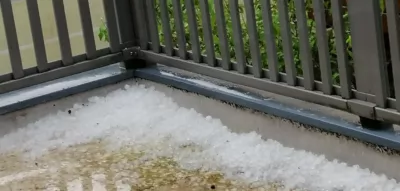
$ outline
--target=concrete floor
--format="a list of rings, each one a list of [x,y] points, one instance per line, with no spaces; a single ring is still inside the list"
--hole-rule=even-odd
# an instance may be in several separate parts
[[[66,110],[71,107],[77,102],[85,103],[89,97],[95,96],[103,96],[112,91],[121,88],[126,84],[134,84],[138,82],[145,85],[154,86],[156,90],[163,92],[174,100],[180,106],[188,108],[193,108],[200,113],[218,118],[233,131],[238,133],[255,131],[260,134],[266,139],[274,139],[286,146],[309,151],[318,154],[324,155],[329,159],[337,159],[352,165],[358,165],[363,168],[368,168],[377,173],[383,173],[392,178],[400,180],[400,165],[398,165],[400,157],[396,155],[389,155],[381,152],[362,143],[350,140],[332,135],[311,130],[299,124],[294,123],[278,118],[255,112],[245,109],[239,109],[227,104],[198,95],[177,90],[166,86],[143,80],[130,80],[125,82],[113,85],[72,96],[9,114],[4,116],[0,116],[0,136],[16,130],[49,114],[61,110]]]
[[[227,104],[201,96],[170,88],[166,86],[143,80],[139,80],[139,83],[153,86],[158,90],[173,98],[180,106],[188,108],[193,108],[200,113],[218,118],[227,126],[235,132],[246,132],[255,131],[262,135],[264,139],[274,139],[286,146],[298,149],[303,149],[318,154],[323,154],[329,159],[337,159],[350,164],[359,165],[364,168],[368,168],[378,173],[383,173],[400,181],[400,167],[398,163],[400,160],[400,156],[388,155],[380,152],[364,144],[343,138],[337,138],[336,136],[309,130],[298,124],[274,117],[244,109],[239,109]],[[125,84],[132,84],[137,82],[134,79],[120,84],[113,85],[72,96],[56,101],[51,102],[3,116],[0,116],[0,135],[6,134],[37,120],[50,113],[60,110],[66,110],[71,107],[77,102],[85,103],[89,97],[105,95],[111,91],[121,88]]]

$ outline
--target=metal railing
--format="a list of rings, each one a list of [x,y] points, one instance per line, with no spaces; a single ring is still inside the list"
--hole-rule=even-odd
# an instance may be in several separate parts
[[[15,16],[21,13],[12,10],[16,4],[22,2],[9,0],[0,0],[0,10],[3,22],[5,36],[0,36],[0,38],[6,38],[8,50],[1,53],[3,54],[8,52],[12,72],[0,75],[0,93],[3,93],[55,79],[92,69],[118,62],[122,60],[120,41],[116,21],[115,6],[113,1],[105,0],[103,2],[104,11],[108,26],[110,43],[109,41],[109,47],[101,49],[96,48],[91,11],[88,0],[80,0],[76,1],[79,7],[80,21],[72,21],[75,22],[80,22],[84,44],[85,54],[73,55],[72,50],[71,41],[67,23],[67,17],[75,13],[66,13],[64,3],[67,1],[59,0],[51,0],[58,37],[57,35],[61,56],[58,60],[49,62],[43,33],[42,24],[47,18],[41,18],[38,4],[39,0],[25,0],[24,2],[28,13],[29,23],[22,23],[30,26],[32,38],[35,61],[31,60],[26,62],[36,62],[36,66],[30,67],[24,67],[21,51],[21,47],[17,33]],[[0,63],[0,69],[4,67],[8,63]],[[27,33],[20,32],[24,35]],[[0,71],[1,74],[5,71]]]
[[[78,0],[86,53],[78,56],[72,56],[63,4],[63,0],[52,0],[62,55],[60,61],[48,63],[44,49],[43,38],[38,13],[37,0],[27,0],[37,63],[37,67],[33,68],[23,69],[10,0],[0,0],[12,68],[12,73],[0,76],[0,93],[100,66],[134,58],[175,67],[263,90],[347,111],[366,119],[400,124],[400,101],[395,101],[400,95],[400,53],[399,0],[307,0],[303,1],[289,0],[103,0],[110,46],[103,50],[96,50],[88,0]],[[37,81],[23,80],[33,76]]]

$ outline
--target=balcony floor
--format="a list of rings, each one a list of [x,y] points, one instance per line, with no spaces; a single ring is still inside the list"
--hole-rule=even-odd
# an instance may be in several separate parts
[[[297,149],[286,147],[274,140],[272,135],[255,133],[236,133],[230,130],[232,126],[221,120],[197,111],[182,103],[195,99],[201,105],[222,108],[217,101],[141,80],[131,80],[98,89],[9,114],[2,118],[2,125],[3,136],[0,140],[0,190],[116,190],[213,190],[277,190],[281,187],[314,190],[393,190],[400,189],[400,185],[394,181],[366,170],[327,159],[323,156]],[[224,104],[232,111],[220,111],[231,118],[242,117],[243,124],[249,124],[243,129],[261,128],[247,115],[257,115]],[[295,139],[284,121],[274,124],[281,127],[275,134],[286,133],[286,139]],[[240,116],[238,112],[249,114]]]

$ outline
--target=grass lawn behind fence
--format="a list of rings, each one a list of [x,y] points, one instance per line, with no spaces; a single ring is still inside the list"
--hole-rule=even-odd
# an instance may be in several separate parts
[[[18,38],[21,51],[22,59],[24,68],[36,66],[36,63],[30,26],[28,16],[26,1],[13,1],[12,5],[16,24]],[[57,32],[52,4],[52,0],[38,0],[40,14],[45,42],[47,57],[49,61],[59,60],[61,58],[60,53]],[[64,0],[65,11],[67,16],[67,22],[70,36],[73,55],[81,54],[85,52],[77,0]],[[101,18],[104,18],[103,4],[101,0],[89,0],[90,5],[96,43],[98,49],[108,46],[108,43],[102,42],[97,38],[98,28],[101,24]],[[10,73],[11,69],[7,45],[7,41],[5,35],[2,15],[0,13],[0,75],[3,74]]]

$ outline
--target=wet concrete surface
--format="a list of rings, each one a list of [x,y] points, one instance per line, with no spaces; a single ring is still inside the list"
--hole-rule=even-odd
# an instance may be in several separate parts
[[[110,190],[126,191],[133,190],[197,191],[216,190],[256,190],[275,191],[279,187],[274,185],[268,186],[250,185],[237,181],[226,179],[220,172],[214,171],[186,170],[182,168],[173,159],[164,157],[156,158],[150,158],[146,157],[146,153],[135,151],[134,147],[125,147],[115,150],[107,149],[107,143],[100,140],[89,143],[77,145],[64,149],[54,149],[49,153],[34,160],[27,159],[20,153],[7,153],[0,155],[0,191],[12,191],[49,190],[66,190],[70,191],[91,190],[97,191]]]
[[[127,148],[112,152],[106,150],[104,143],[100,142],[82,145],[78,145],[62,150],[55,149],[50,153],[35,160],[26,160],[22,157],[22,153],[5,153],[0,156],[0,190],[72,190],[88,189],[125,190],[136,188],[136,190],[213,190],[212,186],[218,190],[278,190],[273,184],[271,188],[259,188],[226,179],[217,172],[205,172],[189,171],[179,168],[173,160],[166,158],[156,159],[142,163],[135,163],[139,166],[120,165],[125,161],[135,161],[144,153],[135,153],[133,148]],[[254,131],[262,135],[263,139],[274,139],[286,146],[305,150],[324,155],[329,159],[336,159],[354,165],[359,165],[363,168],[368,168],[377,173],[383,173],[390,177],[400,180],[398,160],[400,162],[400,157],[396,155],[389,155],[378,151],[359,142],[315,131],[311,131],[306,127],[278,118],[244,109],[238,109],[233,106],[193,94],[170,88],[166,86],[142,80],[132,80],[109,86],[44,104],[16,112],[0,117],[0,136],[17,130],[49,114],[60,110],[65,111],[72,107],[77,102],[86,103],[88,98],[94,96],[103,96],[112,91],[121,88],[126,84],[133,84],[138,83],[149,85],[171,97],[182,107],[193,108],[200,113],[218,118],[234,132],[242,133]]]

